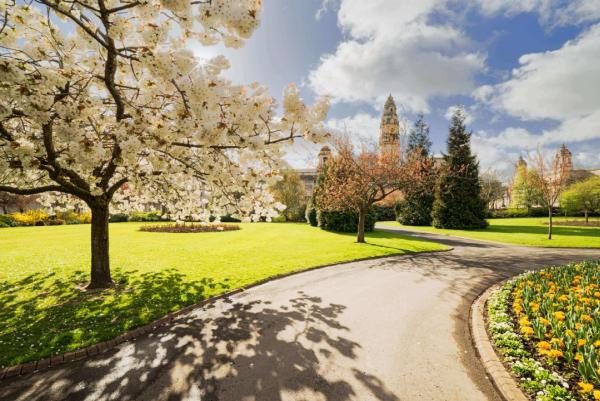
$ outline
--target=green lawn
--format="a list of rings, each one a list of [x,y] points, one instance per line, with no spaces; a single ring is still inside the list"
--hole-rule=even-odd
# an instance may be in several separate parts
[[[589,227],[553,226],[553,240],[547,240],[547,218],[508,218],[506,219],[489,219],[490,226],[485,229],[471,230],[458,230],[438,229],[431,227],[404,226],[394,221],[378,223],[378,227],[390,226],[399,227],[403,229],[459,236],[469,238],[494,241],[528,246],[547,247],[571,247],[600,248],[600,227]],[[563,221],[565,217],[558,217],[553,219],[556,225]],[[576,218],[568,218],[569,221]]]
[[[367,235],[368,244],[357,244],[353,235],[331,233],[303,224],[243,224],[240,231],[182,234],[139,232],[140,223],[120,223],[110,225],[113,278],[118,284],[116,289],[87,293],[78,289],[88,280],[89,240],[90,225],[10,228],[0,229],[0,366],[6,366],[72,350],[114,337],[127,330],[154,320],[168,313],[212,296],[274,276],[315,266],[375,256],[448,249],[441,245],[379,231]]]

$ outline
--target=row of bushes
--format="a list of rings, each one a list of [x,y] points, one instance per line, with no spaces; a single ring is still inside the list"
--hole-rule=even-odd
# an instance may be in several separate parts
[[[50,215],[42,210],[30,210],[23,213],[15,213],[4,215],[0,215],[0,228],[7,227],[30,226],[62,225],[69,224],[87,224],[91,223],[91,212],[77,213],[73,211],[58,212],[54,215]]]

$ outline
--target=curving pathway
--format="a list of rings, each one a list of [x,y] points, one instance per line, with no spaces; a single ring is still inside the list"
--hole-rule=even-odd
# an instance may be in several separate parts
[[[589,258],[600,258],[600,250],[533,249],[424,234],[408,234],[450,244],[455,250],[441,253],[399,256],[340,265],[303,273],[265,284],[198,309],[178,319],[176,323],[96,356],[28,376],[14,378],[0,382],[0,400],[23,401],[46,400],[105,400],[300,401],[499,400],[471,346],[468,325],[469,306],[479,293],[493,283],[527,269]]]

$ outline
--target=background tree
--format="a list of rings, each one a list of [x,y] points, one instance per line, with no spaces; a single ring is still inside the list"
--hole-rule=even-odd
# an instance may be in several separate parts
[[[282,175],[282,179],[272,186],[272,190],[275,200],[286,206],[282,213],[287,221],[298,221],[302,216],[306,202],[306,189],[298,173],[292,170],[287,170]]]
[[[230,65],[222,55],[201,64],[188,47],[190,40],[205,45],[241,46],[259,24],[260,0],[212,1],[36,0],[27,2],[0,1],[0,191],[23,195],[50,193],[62,199],[85,203],[92,212],[91,237],[91,279],[88,288],[103,288],[113,285],[110,272],[108,220],[110,207],[129,207],[152,202],[163,204],[177,220],[186,217],[207,220],[213,215],[234,214],[248,221],[277,215],[276,204],[268,190],[282,165],[280,145],[295,138],[319,141],[325,136],[323,122],[328,110],[327,100],[319,101],[313,109],[303,105],[294,86],[286,89],[280,118],[275,118],[277,106],[264,87],[255,84],[248,87],[234,85],[219,74]]]
[[[553,208],[566,184],[570,171],[569,161],[563,157],[560,151],[556,152],[550,163],[546,162],[544,155],[539,148],[532,160],[532,164],[533,168],[531,181],[534,188],[538,191],[540,205],[544,207],[548,210],[548,239],[551,240],[552,236],[553,223],[552,219],[553,213]]]
[[[522,164],[517,166],[511,190],[511,207],[520,209],[525,208],[529,212],[534,205],[539,204],[540,195],[539,190],[534,183],[535,177],[535,173],[529,169],[526,165]]]
[[[480,178],[481,186],[481,196],[483,200],[487,203],[489,209],[496,209],[497,202],[503,200],[506,193],[506,188],[502,182],[499,178],[497,173],[493,170],[489,170],[481,174]]]
[[[600,177],[595,176],[584,181],[581,181],[567,187],[560,196],[560,204],[561,208],[568,212],[584,212],[585,222],[589,223],[589,213],[600,210]]]
[[[329,211],[342,211],[352,210],[358,215],[357,242],[365,243],[365,221],[367,213],[374,203],[380,201],[401,188],[406,177],[406,171],[401,162],[400,152],[387,152],[380,154],[376,151],[363,148],[359,154],[355,154],[350,141],[341,138],[336,144],[337,154],[328,164],[324,171],[322,180],[316,191],[316,202],[320,210]]]
[[[464,111],[459,107],[452,117],[448,141],[448,154],[444,156],[444,164],[441,170],[436,184],[435,199],[432,214],[434,226],[438,228],[463,229],[468,228],[481,228],[487,226],[486,218],[487,208],[486,201],[481,198],[481,185],[479,177],[479,166],[475,156],[471,153],[470,140],[471,134],[466,131]]]
[[[404,198],[396,204],[396,215],[398,220],[401,224],[419,226],[427,226],[431,225],[431,214],[433,209],[436,175],[436,170],[433,158],[431,154],[431,142],[429,138],[429,127],[426,123],[422,114],[421,114],[410,131],[407,144],[407,153],[410,157],[419,159],[419,162],[415,164],[423,168],[418,174],[422,179],[418,180],[419,185],[410,185],[403,189]]]

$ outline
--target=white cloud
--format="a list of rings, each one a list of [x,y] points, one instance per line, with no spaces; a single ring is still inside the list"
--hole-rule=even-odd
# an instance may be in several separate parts
[[[460,30],[451,25],[431,25],[428,20],[432,12],[445,9],[446,0],[341,0],[338,21],[342,29],[350,35],[348,39],[340,43],[334,53],[323,56],[319,65],[309,75],[310,86],[319,94],[330,94],[333,100],[349,102],[365,101],[377,104],[383,102],[389,93],[393,94],[398,102],[413,111],[428,111],[428,101],[431,97],[469,94],[474,88],[474,75],[485,67],[485,56],[470,50],[471,43]]]
[[[515,15],[521,13],[533,12],[539,14],[542,23],[553,27],[558,26],[575,25],[593,21],[600,19],[600,0],[473,0],[477,6],[481,9],[482,13],[489,16],[497,14]]]
[[[380,118],[374,116],[366,113],[358,113],[356,115],[339,119],[334,118],[327,120],[327,126],[331,129],[333,134],[340,134],[348,136],[356,145],[372,145],[377,143],[380,131]]]
[[[321,5],[317,11],[314,17],[318,20],[332,7],[336,0],[321,0]]]
[[[487,86],[475,91],[476,98],[489,100],[495,106],[504,110],[514,116],[529,120],[551,119],[561,121],[572,118],[579,118],[587,116],[600,108],[600,37],[600,23],[586,31],[575,40],[567,42],[559,50],[522,55],[519,60],[521,66],[514,70],[509,80],[494,87],[492,92]]]

